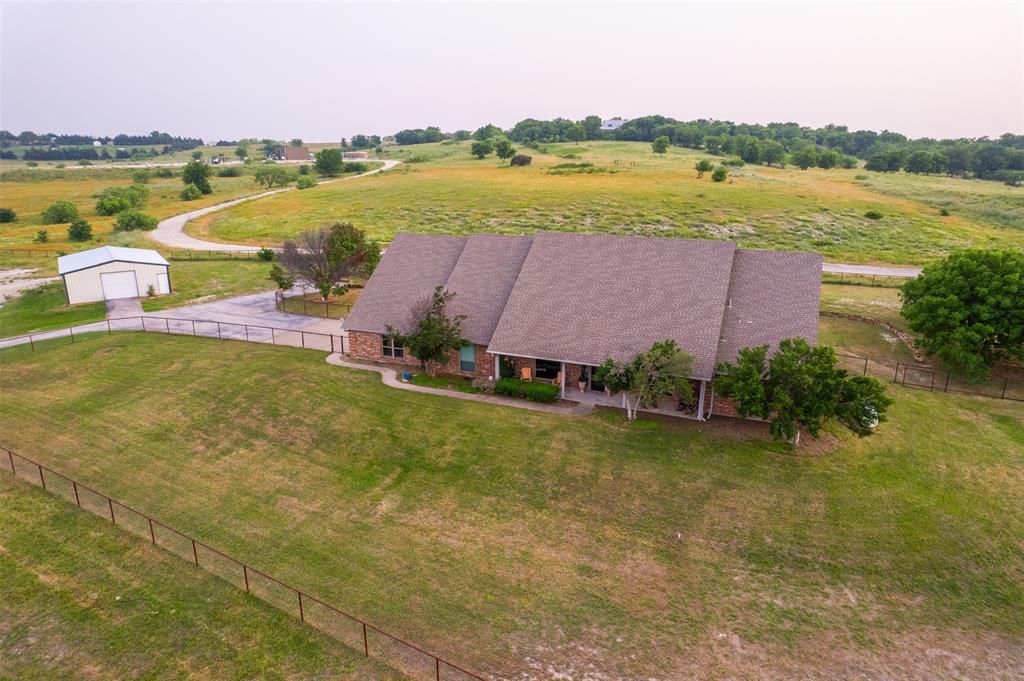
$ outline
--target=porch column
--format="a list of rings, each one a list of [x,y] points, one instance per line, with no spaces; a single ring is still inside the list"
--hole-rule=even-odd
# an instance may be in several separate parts
[[[494,355],[494,376],[495,380],[500,380],[500,355],[496,353]]]
[[[560,396],[563,400],[565,396],[566,367],[565,361],[561,362],[560,383]]]

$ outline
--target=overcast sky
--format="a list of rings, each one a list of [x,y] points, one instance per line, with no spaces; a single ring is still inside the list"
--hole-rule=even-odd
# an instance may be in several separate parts
[[[506,127],[525,117],[638,116],[656,112],[682,120],[703,117],[755,123],[789,120],[814,127],[832,122],[856,129],[895,130],[914,136],[953,137],[1024,133],[1024,3],[694,4],[535,4],[157,3],[3,3],[0,22],[0,127],[13,131],[74,132],[101,135],[158,130],[210,140],[253,136],[328,141],[359,132],[390,134],[405,127],[475,128],[488,121]]]

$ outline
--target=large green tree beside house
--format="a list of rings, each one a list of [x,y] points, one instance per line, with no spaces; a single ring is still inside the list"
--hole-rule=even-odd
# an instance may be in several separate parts
[[[410,331],[404,333],[389,326],[386,332],[395,342],[408,348],[411,355],[420,361],[425,372],[432,377],[435,364],[444,364],[448,360],[448,352],[458,350],[468,343],[462,336],[461,325],[466,316],[462,315],[449,316],[447,307],[455,294],[439,286],[435,288],[430,297],[416,305],[413,310],[409,322]]]
[[[673,339],[655,342],[651,348],[639,353],[630,361],[621,363],[609,358],[595,371],[595,378],[606,386],[613,394],[622,392],[628,420],[635,420],[638,408],[654,406],[658,398],[675,396],[684,404],[692,404],[694,397],[689,380],[693,362],[692,356],[678,347]]]
[[[353,276],[369,276],[380,260],[380,249],[377,243],[367,238],[364,232],[351,224],[339,222],[303,232],[294,240],[285,241],[279,255],[280,264],[290,277],[297,283],[311,286],[317,290],[325,301],[333,291]]]

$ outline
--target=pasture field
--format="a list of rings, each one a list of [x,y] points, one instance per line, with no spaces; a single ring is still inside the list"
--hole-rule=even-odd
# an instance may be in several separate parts
[[[115,681],[132,677],[157,680],[189,678],[230,679],[396,679],[395,675],[361,655],[186,562],[62,500],[2,472],[0,479],[0,577],[4,592],[0,604],[0,677],[25,681],[79,678]]]
[[[479,161],[469,155],[469,143],[387,147],[386,156],[408,161],[395,170],[358,181],[269,198],[200,218],[187,228],[194,235],[205,239],[273,245],[305,228],[337,220],[349,220],[385,242],[397,231],[463,234],[478,232],[518,234],[555,230],[736,240],[743,247],[818,251],[833,261],[907,263],[926,263],[964,247],[1024,247],[1024,190],[992,182],[870,173],[859,170],[805,170],[747,166],[730,169],[730,178],[723,184],[696,178],[694,163],[708,154],[675,147],[662,157],[652,154],[647,143],[607,142],[544,145],[541,151],[520,149],[534,158],[531,167],[513,168],[492,156]],[[882,219],[866,219],[867,211],[880,211]]]
[[[209,339],[128,333],[39,349],[15,348],[0,352],[2,444],[69,474],[383,626],[485,674],[522,679],[573,678],[1015,677],[1024,672],[1024,404],[892,388],[897,403],[874,437],[863,439],[832,428],[794,454],[765,438],[763,425],[718,418],[706,423],[643,420],[630,425],[615,411],[562,417],[395,390],[382,385],[377,374],[333,367],[317,352]],[[121,562],[119,570],[131,579],[136,568]],[[19,554],[5,541],[4,561]]]

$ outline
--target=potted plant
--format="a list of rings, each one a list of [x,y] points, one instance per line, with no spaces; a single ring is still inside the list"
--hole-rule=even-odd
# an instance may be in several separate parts
[[[586,369],[581,369],[580,375],[578,379],[578,386],[579,392],[584,393],[587,389],[588,381],[588,377]]]

